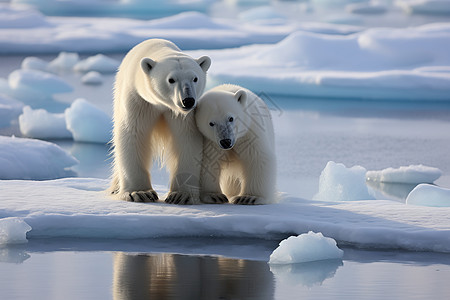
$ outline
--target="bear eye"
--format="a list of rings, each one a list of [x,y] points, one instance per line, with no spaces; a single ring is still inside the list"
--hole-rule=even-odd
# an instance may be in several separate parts
[[[231,122],[235,121],[234,120],[234,118],[233,117],[229,117],[228,121]]]
[[[210,122],[209,124],[212,128],[215,124],[213,122]]]
[[[171,78],[170,79],[169,77],[168,82],[171,84],[175,83],[175,79]]]
[[[193,80],[193,82],[197,82],[198,80],[198,78],[196,76]]]

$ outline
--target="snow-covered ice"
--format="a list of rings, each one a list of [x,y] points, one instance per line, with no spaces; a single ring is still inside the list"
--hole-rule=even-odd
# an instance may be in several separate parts
[[[428,206],[437,207],[450,207],[450,189],[444,188],[429,184],[420,184],[414,188],[409,194],[406,199],[406,203],[412,205]]]
[[[348,244],[366,247],[427,251],[450,252],[450,237],[449,208],[421,207],[391,201],[371,200],[352,202],[335,202],[311,201],[299,198],[285,198],[279,204],[257,206],[219,205],[201,205],[189,206],[169,205],[161,202],[155,203],[133,203],[111,199],[104,193],[109,184],[109,180],[86,178],[69,178],[49,181],[0,181],[2,196],[0,203],[0,218],[9,217],[20,217],[33,228],[27,235],[28,238],[61,237],[80,238],[122,238],[122,239],[189,236],[194,237],[232,237],[278,239],[313,231],[334,239],[340,244]],[[160,196],[167,192],[166,188],[154,186]]]
[[[384,182],[401,183],[415,184],[424,183],[432,183],[438,179],[442,175],[442,171],[438,168],[421,165],[412,165],[408,166],[404,166],[397,168],[388,168],[378,171],[367,171],[366,176],[367,180]]]
[[[399,0],[395,3],[409,13],[428,14],[435,14],[439,15],[446,14],[450,14],[450,1],[446,0]]]
[[[238,83],[254,91],[272,94],[308,96],[330,98],[396,99],[409,100],[450,100],[450,57],[446,51],[450,44],[450,23],[441,23],[401,29],[375,28],[350,35],[340,36],[298,31],[293,33],[278,43],[271,45],[255,45],[238,48],[209,51],[213,63],[209,72],[213,84],[224,82]]]
[[[27,242],[26,233],[30,231],[31,227],[27,223],[22,220],[18,218],[2,218],[0,221],[0,246],[6,244],[12,244],[25,243]]]
[[[65,112],[65,116],[67,128],[72,134],[75,141],[82,142],[105,143],[109,142],[111,138],[112,126],[112,120],[107,114],[86,100],[81,98],[75,100],[69,108]]]
[[[70,52],[60,52],[58,56],[48,64],[48,69],[54,71],[54,72],[63,71],[68,71],[73,69],[75,65],[79,62],[79,57],[78,53]]]
[[[64,113],[50,113],[43,109],[37,109],[33,110],[30,106],[25,106],[23,109],[23,113],[19,117],[19,127],[22,135],[27,137],[41,139],[72,139],[72,134],[66,127],[66,122]]]
[[[84,72],[95,71],[101,73],[112,73],[116,72],[118,68],[120,63],[116,60],[106,56],[102,54],[98,54],[90,57],[77,63],[73,67],[75,71]]]
[[[356,200],[373,199],[373,197],[369,195],[365,180],[366,169],[361,166],[355,166],[348,168],[344,165],[340,163],[336,163],[332,161],[329,161],[320,176],[319,183],[319,192],[314,196],[313,200],[334,201],[349,201]]]
[[[84,84],[95,85],[99,85],[103,83],[103,78],[101,74],[99,72],[95,71],[91,71],[87,73],[81,78],[81,80]]]
[[[44,180],[72,176],[76,175],[69,168],[77,164],[77,160],[58,146],[52,143],[44,141],[32,139],[12,137],[0,136],[0,179],[17,179]],[[2,190],[2,198],[5,191]]]
[[[331,238],[324,237],[322,233],[315,233],[311,231],[310,232],[296,236],[292,236],[280,242],[279,246],[274,250],[270,257],[269,264],[286,264],[301,263],[332,259],[341,259],[343,256],[343,251],[337,247],[336,241]]]

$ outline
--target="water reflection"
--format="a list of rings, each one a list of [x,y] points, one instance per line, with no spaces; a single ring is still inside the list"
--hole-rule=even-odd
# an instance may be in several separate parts
[[[343,265],[342,260],[324,260],[320,261],[283,265],[270,265],[270,270],[275,276],[277,280],[282,281],[290,285],[300,285],[310,287],[323,284],[322,283],[327,279],[334,277],[338,268]]]
[[[405,201],[408,195],[416,186],[416,184],[398,183],[392,183],[367,180],[366,183],[369,187],[376,191],[381,193],[381,195],[390,199],[398,201],[403,202]],[[382,198],[378,196],[377,198]]]
[[[252,261],[219,257],[197,256],[189,256],[173,254],[136,255],[121,252],[114,254],[114,269],[113,294],[115,300],[130,299],[249,299],[274,299],[274,279],[267,263],[263,261]]]

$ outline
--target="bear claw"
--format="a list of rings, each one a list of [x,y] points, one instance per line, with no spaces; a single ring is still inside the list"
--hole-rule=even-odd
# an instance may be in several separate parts
[[[126,194],[125,199],[126,201],[133,202],[154,202],[158,201],[158,197],[157,193],[153,190],[148,190],[150,191],[136,191],[129,193]]]
[[[173,204],[187,205],[194,204],[194,202],[191,195],[187,193],[179,192],[172,192],[171,191],[165,200],[166,203]]]
[[[228,203],[228,199],[225,194],[219,193],[211,193],[204,195],[202,198],[202,203],[209,204],[219,204]]]
[[[261,199],[255,196],[237,196],[233,198],[232,201],[234,204],[243,205],[256,205],[261,204]]]

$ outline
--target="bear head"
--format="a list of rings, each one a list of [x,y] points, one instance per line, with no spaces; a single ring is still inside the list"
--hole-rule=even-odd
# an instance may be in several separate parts
[[[200,98],[195,114],[197,126],[202,134],[207,138],[215,143],[222,149],[227,150],[232,149],[238,139],[245,135],[249,129],[251,119],[246,110],[247,95],[246,91],[241,89],[234,93],[227,91],[216,91],[212,90],[207,92]]]
[[[145,90],[151,95],[157,97],[151,97],[172,110],[177,113],[187,113],[196,107],[198,98],[203,93],[206,82],[206,73],[212,63],[208,56],[201,57],[196,60],[188,56],[176,56],[163,59],[157,62],[147,57],[141,60],[141,67],[144,74]],[[149,98],[144,95],[144,99]]]

